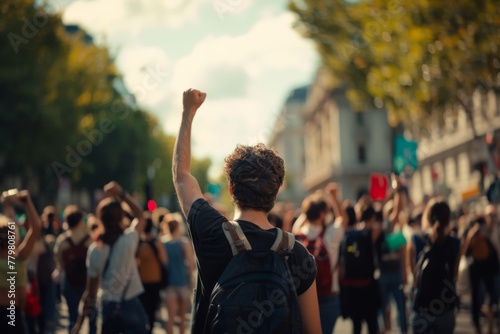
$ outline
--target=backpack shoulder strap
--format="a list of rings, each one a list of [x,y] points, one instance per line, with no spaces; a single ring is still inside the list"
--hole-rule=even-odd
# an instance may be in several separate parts
[[[247,250],[251,250],[252,248],[238,223],[233,221],[227,221],[222,224],[222,229],[231,247],[232,252],[233,256],[243,251]]]
[[[288,257],[293,250],[295,243],[295,239],[294,235],[288,232],[284,232],[280,229],[278,227],[277,232],[277,237],[271,249],[276,252],[280,254],[285,254],[285,258],[288,259]]]
[[[281,229],[277,228],[277,235],[275,240],[271,248],[272,251],[279,252],[278,249],[281,245],[283,238],[283,232]]]

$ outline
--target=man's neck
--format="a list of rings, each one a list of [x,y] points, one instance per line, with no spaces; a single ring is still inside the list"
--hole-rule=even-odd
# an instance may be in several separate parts
[[[261,211],[249,210],[243,210],[235,206],[234,220],[243,220],[251,222],[258,226],[262,229],[270,229],[275,227],[271,224],[270,224],[267,218],[267,213]]]

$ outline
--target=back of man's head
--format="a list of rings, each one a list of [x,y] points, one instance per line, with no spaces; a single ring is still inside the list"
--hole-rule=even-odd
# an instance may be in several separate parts
[[[83,214],[81,210],[75,205],[70,205],[65,208],[64,213],[64,217],[67,223],[69,228],[72,229],[78,226],[81,221],[82,223],[83,215]]]
[[[301,207],[304,214],[306,214],[306,218],[310,221],[315,221],[319,219],[324,212],[326,214],[328,206],[324,198],[321,194],[312,194],[307,197],[304,200]]]
[[[224,172],[228,179],[232,194],[233,203],[241,209],[268,212],[273,208],[279,189],[283,182],[285,172],[284,161],[274,150],[269,149],[263,144],[258,144],[254,146],[248,146],[238,145],[234,151],[225,158],[225,163]]]

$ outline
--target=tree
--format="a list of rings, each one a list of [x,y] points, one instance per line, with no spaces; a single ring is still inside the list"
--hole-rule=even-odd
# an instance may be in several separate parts
[[[157,195],[174,193],[171,166],[174,138],[165,134],[157,119],[147,112],[130,103],[131,97],[126,95],[114,85],[121,77],[106,46],[95,45],[83,30],[74,29],[70,31],[63,24],[59,15],[51,12],[50,7],[35,0],[4,0],[0,5],[0,12],[4,14],[0,23],[0,38],[8,44],[0,50],[0,186],[6,177],[21,177],[23,185],[44,199],[44,203],[53,203],[57,194],[58,182],[64,178],[70,179],[74,187],[91,192],[113,179],[129,190],[143,192],[145,183],[150,182]],[[193,159],[193,168],[202,186],[206,186],[210,159]],[[151,181],[147,171],[153,168],[155,173]]]
[[[348,97],[356,111],[372,106],[386,107],[389,113],[389,120],[393,126],[400,122],[418,131],[428,128],[430,124],[442,125],[444,112],[456,116],[459,109],[464,110],[474,130],[472,97],[475,89],[498,90],[500,85],[500,0],[481,0],[477,1],[461,0],[454,1],[453,5],[440,1],[383,0],[348,2],[337,0],[327,1],[317,0],[291,0],[290,9],[299,15],[298,31],[315,41],[325,66],[332,74],[332,85],[346,84]]]

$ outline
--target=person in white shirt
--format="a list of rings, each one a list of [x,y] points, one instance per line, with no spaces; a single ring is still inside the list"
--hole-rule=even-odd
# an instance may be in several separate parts
[[[146,314],[138,297],[144,290],[135,260],[140,234],[144,230],[145,222],[142,210],[134,198],[125,192],[117,182],[110,182],[104,188],[105,193],[109,196],[100,202],[96,210],[96,215],[104,227],[104,233],[99,236],[98,240],[89,247],[87,258],[87,287],[82,297],[83,311],[79,316],[72,333],[78,333],[85,317],[96,316],[90,312],[95,304],[98,287],[102,290],[101,302],[102,306],[102,332],[108,334],[121,332],[142,334],[147,332],[148,322]],[[124,201],[131,209],[135,218],[130,227],[124,230],[123,225],[124,212],[119,198]]]

